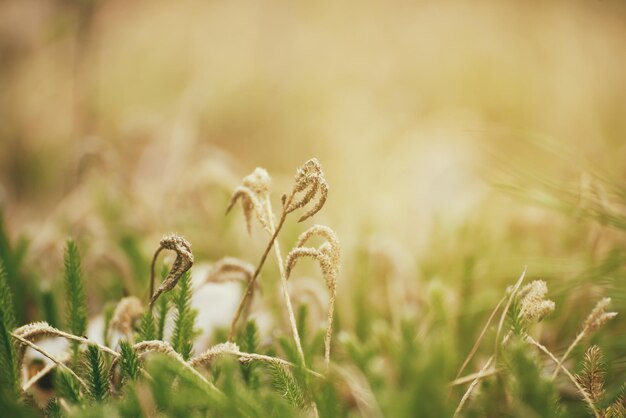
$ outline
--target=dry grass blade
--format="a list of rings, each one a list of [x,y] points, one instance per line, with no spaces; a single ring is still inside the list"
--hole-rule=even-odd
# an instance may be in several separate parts
[[[510,294],[504,309],[501,315],[498,325],[495,342],[494,355],[496,358],[499,350],[500,341],[500,337],[508,311],[525,277],[526,272],[528,268],[525,267],[517,282],[515,284],[511,290]]]
[[[84,344],[97,346],[101,350],[115,357],[120,356],[117,352],[108,347],[99,344],[84,337],[71,334],[57,329],[44,322],[37,322],[25,325],[14,330],[13,335],[15,338],[22,342],[25,340],[30,341],[40,337],[52,336],[61,337],[70,340],[79,342]],[[23,357],[24,351],[23,348],[20,353],[20,359]]]
[[[241,352],[237,344],[230,342],[224,342],[216,345],[210,348],[200,355],[190,360],[189,363],[193,368],[202,365],[209,365],[217,358],[223,355],[232,355],[238,357],[240,362],[253,361],[260,361],[268,363],[275,363],[290,367],[297,367],[296,365],[288,361],[275,357],[254,353]],[[323,377],[322,375],[307,368],[303,369],[316,377]]]
[[[190,269],[193,264],[194,260],[191,248],[191,244],[184,238],[176,235],[169,235],[163,237],[160,242],[160,246],[155,253],[151,264],[150,301],[150,308],[161,294],[169,291],[174,288],[184,273]],[[154,293],[154,274],[155,264],[158,254],[164,249],[168,249],[176,252],[176,258],[166,278],[161,284],[158,289]]]
[[[475,342],[467,357],[466,357],[455,378],[458,379],[462,373],[469,363],[476,352],[490,325],[497,312],[506,299],[506,294],[500,300],[496,306],[491,313],[479,336]]]
[[[28,340],[13,332],[12,336],[19,341],[24,344],[30,347],[41,354],[49,359],[58,366],[63,368],[67,370],[76,380],[80,382],[83,387],[88,388],[87,383],[83,380],[72,370],[64,364],[62,360],[57,358],[53,355],[47,352],[47,351]]]

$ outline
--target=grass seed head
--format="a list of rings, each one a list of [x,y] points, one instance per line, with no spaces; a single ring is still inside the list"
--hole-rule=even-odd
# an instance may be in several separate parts
[[[269,231],[269,220],[263,206],[263,201],[269,194],[269,190],[271,183],[271,178],[265,169],[261,168],[256,168],[254,172],[247,176],[242,181],[242,185],[236,188],[232,196],[226,211],[228,213],[240,199],[241,200],[248,233],[251,233],[252,218],[254,214],[264,230]]]
[[[285,205],[284,209],[287,214],[305,206],[312,201],[315,197],[319,195],[318,199],[311,209],[299,218],[298,222],[302,222],[317,213],[323,206],[327,198],[329,187],[319,162],[315,157],[306,162],[297,170],[293,189],[289,198],[285,200]],[[296,198],[296,194],[301,194],[301,198]]]
[[[551,300],[544,299],[548,291],[547,284],[542,280],[535,280],[520,290],[519,295],[521,299],[521,307],[519,316],[529,322],[535,321],[539,321],[549,314],[553,312],[555,308],[555,303]]]
[[[586,319],[583,325],[583,333],[587,334],[596,330],[601,327],[607,322],[617,316],[617,312],[606,312],[607,307],[611,302],[610,298],[606,297],[599,301]]]

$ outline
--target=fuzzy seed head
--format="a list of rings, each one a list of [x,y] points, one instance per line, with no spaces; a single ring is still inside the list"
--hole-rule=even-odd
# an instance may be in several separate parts
[[[617,316],[617,312],[606,312],[606,310],[611,301],[607,296],[599,301],[586,319],[583,325],[583,332],[586,333],[592,332],[603,326],[607,322]]]
[[[544,298],[548,291],[547,284],[542,280],[535,280],[520,290],[519,295],[521,298],[521,307],[519,315],[521,317],[528,321],[539,321],[549,314],[553,312],[555,308],[555,304],[553,301],[544,299]]]
[[[199,356],[193,359],[188,363],[193,367],[202,364],[210,364],[218,357],[225,354],[236,354],[241,352],[238,345],[232,342],[224,342],[226,343],[221,343],[209,348],[206,352]]]
[[[110,328],[120,333],[125,336],[130,337],[132,336],[133,326],[134,322],[141,317],[144,311],[141,301],[136,296],[129,296],[131,297],[126,297],[120,300],[115,309],[110,324]]]
[[[266,231],[270,230],[268,217],[263,207],[263,201],[269,194],[269,190],[271,183],[271,178],[265,169],[261,168],[256,168],[254,172],[243,178],[242,185],[236,188],[232,196],[226,211],[228,213],[239,200],[241,201],[248,233],[251,233],[252,217],[255,216],[260,224]]]
[[[290,198],[286,202],[284,209],[287,214],[305,206],[317,196],[319,197],[311,209],[301,216],[298,222],[302,222],[317,213],[323,206],[327,198],[329,187],[319,162],[315,157],[306,162],[296,171],[295,182]],[[301,197],[295,198],[296,194],[301,194]]]

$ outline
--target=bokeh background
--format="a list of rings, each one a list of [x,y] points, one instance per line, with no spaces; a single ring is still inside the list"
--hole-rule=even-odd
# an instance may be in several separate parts
[[[191,240],[198,260],[210,261],[233,254],[255,263],[267,240],[258,228],[248,237],[239,212],[223,215],[232,189],[257,166],[267,168],[274,180],[273,198],[277,208],[280,194],[289,190],[295,169],[313,155],[322,162],[331,190],[328,202],[315,219],[336,229],[344,248],[338,307],[343,324],[365,334],[372,325],[359,323],[359,310],[367,306],[376,317],[392,323],[405,316],[428,316],[430,294],[443,289],[450,315],[458,320],[458,353],[468,352],[487,311],[527,265],[529,277],[546,279],[558,306],[552,329],[544,338],[557,351],[567,345],[582,318],[599,297],[612,295],[618,306],[626,307],[623,266],[626,137],[626,3],[620,1],[482,2],[401,1],[397,2],[177,1],[100,1],[6,0],[0,3],[0,200],[11,242],[28,242],[28,286],[58,283],[62,269],[62,249],[68,235],[78,239],[85,260],[92,313],[123,294],[144,291],[134,280],[147,277],[150,256],[162,234],[175,231]],[[303,229],[292,221],[281,240],[287,247]],[[626,343],[607,338],[608,353],[620,353]],[[35,302],[23,319],[38,315]],[[624,362],[616,364],[615,374],[624,373]]]

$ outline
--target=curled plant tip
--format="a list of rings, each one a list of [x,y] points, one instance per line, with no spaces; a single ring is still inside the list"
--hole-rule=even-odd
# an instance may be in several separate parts
[[[264,199],[269,193],[269,189],[271,182],[271,178],[265,169],[261,168],[256,168],[254,172],[243,178],[242,185],[236,188],[232,196],[226,211],[228,213],[237,202],[239,200],[241,200],[248,233],[251,233],[252,216],[254,214],[259,222],[266,231],[270,231],[268,218],[262,203]]]
[[[144,309],[140,300],[134,296],[126,297],[120,300],[115,309],[110,324],[110,329],[118,332],[127,337],[132,337],[133,326],[134,322],[141,317],[144,312]]]
[[[168,235],[161,238],[159,249],[156,251],[152,261],[151,270],[151,295],[150,306],[152,307],[154,303],[162,293],[168,292],[174,288],[184,273],[188,271],[193,264],[194,260],[191,248],[191,244],[184,238],[176,235]],[[154,267],[157,256],[164,249],[168,249],[176,252],[176,257],[171,269],[166,278],[155,292],[153,291],[154,285]]]
[[[224,257],[216,262],[211,270],[205,279],[204,283],[218,283],[241,280],[241,278],[246,284],[251,280],[254,274],[254,266],[251,264],[237,258],[231,257]]]
[[[334,291],[340,263],[340,244],[334,231],[328,227],[320,225],[315,225],[303,233],[299,237],[296,245],[287,256],[285,263],[285,269],[287,278],[289,278],[293,269],[300,258],[309,257],[316,259],[319,263],[328,288],[329,290]],[[324,237],[327,241],[318,248],[307,247],[303,247],[308,239],[316,235]]]
[[[290,196],[287,198],[283,197],[284,213],[290,213],[305,206],[310,202],[319,194],[317,201],[312,208],[299,218],[298,222],[302,222],[317,213],[323,206],[327,198],[329,187],[319,162],[315,157],[306,162],[297,170],[295,178],[295,184]],[[296,198],[296,194],[301,194],[301,198]]]
[[[519,297],[521,298],[521,308],[519,313],[519,317],[527,321],[539,321],[549,314],[553,312],[555,308],[555,303],[550,300],[546,300],[545,297],[548,291],[547,284],[541,280],[535,280],[522,288],[519,293]]]
[[[330,363],[330,348],[332,336],[332,327],[334,312],[334,305],[336,297],[336,285],[340,261],[340,244],[334,231],[326,226],[319,225],[315,225],[299,236],[296,246],[287,255],[285,262],[286,277],[289,278],[294,267],[298,260],[304,257],[311,257],[318,261],[330,295],[325,343],[325,360],[327,369]],[[324,237],[327,241],[317,248],[302,247],[312,236],[319,236]]]
[[[586,319],[583,325],[583,333],[589,333],[594,331],[603,326],[607,322],[617,316],[617,312],[606,312],[607,307],[611,302],[611,298],[605,297],[599,301]]]

